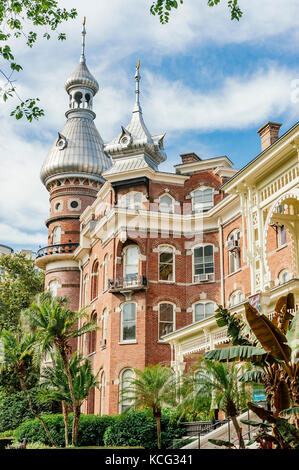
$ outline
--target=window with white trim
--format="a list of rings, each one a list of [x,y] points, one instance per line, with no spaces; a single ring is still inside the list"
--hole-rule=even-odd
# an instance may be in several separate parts
[[[161,196],[159,200],[159,206],[160,212],[167,213],[172,213],[173,211],[174,202],[173,198],[169,195],[167,194],[165,194]]]
[[[120,207],[128,209],[142,209],[143,194],[144,193],[140,192],[131,191],[127,193],[120,197],[119,204]]]
[[[135,379],[135,374],[133,370],[131,369],[125,369],[121,372],[120,377],[120,383],[119,392],[120,390],[119,399],[119,412],[122,413],[128,409],[134,402],[134,390],[131,391],[130,389],[133,388],[131,384]],[[130,390],[125,390],[128,389]]]
[[[228,249],[229,263],[229,273],[231,274],[235,272],[240,269],[241,265],[240,241],[241,235],[241,234],[239,230],[234,230],[229,236],[227,242]]]
[[[159,304],[159,339],[163,336],[174,331],[175,327],[175,306],[170,303],[164,302]]]
[[[100,414],[101,416],[104,415],[105,396],[105,373],[103,372],[101,376],[100,387]]]
[[[84,305],[85,307],[88,303],[88,275],[87,273],[84,277],[83,285],[84,301]]]
[[[194,212],[206,211],[213,207],[214,203],[214,193],[213,188],[207,187],[202,187],[197,189],[192,192],[192,208]]]
[[[281,271],[280,272],[278,277],[279,281],[279,284],[283,284],[289,281],[290,279],[290,274],[288,270],[284,269]]]
[[[284,246],[286,243],[287,242],[286,237],[286,229],[284,225],[280,225],[282,226],[278,226],[277,231],[277,246],[278,248]]]
[[[196,282],[214,280],[214,246],[210,244],[211,245],[206,245],[194,248],[193,259],[193,281]]]
[[[53,297],[57,297],[58,293],[58,281],[56,280],[52,280],[54,281],[50,281],[50,283],[48,285],[48,289],[50,293],[51,293]]]
[[[99,264],[97,260],[96,260],[93,265],[91,276],[91,300],[95,299],[98,295],[98,276]]]
[[[243,302],[245,298],[245,297],[242,291],[238,290],[236,290],[230,295],[229,304],[230,306],[234,306],[239,304]]]
[[[194,320],[195,322],[204,320],[213,316],[214,316],[215,312],[215,307],[216,307],[215,303],[210,301],[205,301],[207,302],[199,302],[194,305]]]
[[[125,248],[124,257],[124,278],[127,280],[135,280],[135,278],[137,282],[139,267],[139,249],[137,245],[131,245]]]
[[[128,302],[122,305],[121,318],[121,342],[125,342],[136,341],[136,302]]]
[[[52,235],[52,243],[53,245],[62,243],[61,242],[61,228],[60,226],[56,226],[53,230]]]
[[[108,262],[109,258],[107,253],[104,258],[103,267],[104,272],[103,273],[103,289],[105,292],[108,288]]]
[[[102,321],[102,339],[105,340],[107,339],[107,334],[108,316],[108,311],[109,310],[105,309],[102,316],[103,320]]]
[[[159,246],[159,281],[171,282],[175,282],[175,248],[171,246],[161,245],[163,246]]]

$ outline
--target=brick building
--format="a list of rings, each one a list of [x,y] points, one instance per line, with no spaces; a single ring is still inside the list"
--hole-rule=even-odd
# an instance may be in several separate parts
[[[193,354],[227,342],[226,332],[218,328],[213,315],[218,303],[242,314],[244,300],[248,297],[270,315],[277,298],[286,292],[293,291],[299,304],[299,177],[298,170],[299,148],[299,122],[279,139],[279,124],[269,122],[260,129],[262,152],[239,172],[227,156],[202,159],[194,153],[183,154],[173,173],[161,172],[157,166],[166,159],[163,141],[165,134],[152,136],[145,124],[139,99],[139,67],[135,68],[136,98],[129,124],[108,145],[104,143],[94,124],[93,99],[98,90],[98,84],[87,68],[84,49],[85,33],[83,28],[82,52],[79,65],[64,86],[70,98],[66,124],[54,143],[42,167],[41,178],[50,194],[50,216],[46,222],[49,231],[48,246],[39,251],[36,262],[46,273],[46,287],[56,295],[67,295],[74,310],[86,305],[89,316],[100,326],[100,330],[78,340],[76,347],[92,362],[95,373],[101,368],[100,388],[91,393],[83,411],[88,413],[109,414],[120,413],[127,403],[118,401],[124,381],[133,376],[135,368],[143,369],[146,365],[160,362],[172,365],[177,373],[182,372]]]

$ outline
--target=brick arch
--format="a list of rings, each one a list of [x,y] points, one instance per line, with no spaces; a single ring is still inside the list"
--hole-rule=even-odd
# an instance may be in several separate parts
[[[151,246],[152,249],[157,248],[162,245],[167,245],[172,246],[176,249],[180,251],[183,251],[184,249],[183,247],[177,240],[173,239],[165,239],[165,242],[163,239],[159,238],[159,239],[153,241],[152,245]]]
[[[166,295],[161,295],[157,297],[156,297],[152,303],[151,310],[154,307],[158,306],[159,303],[163,303],[163,302],[167,303],[171,303],[175,304],[175,306],[180,308],[182,310],[183,308],[182,301],[176,297],[168,296],[166,298]]]
[[[146,245],[139,240],[141,239],[137,240],[139,241],[129,238],[124,242],[121,242],[121,240],[118,240],[117,245],[116,251],[116,255],[117,257],[121,257],[122,251],[126,246],[133,245],[137,245],[139,249],[140,254],[145,255],[146,253],[145,246]]]

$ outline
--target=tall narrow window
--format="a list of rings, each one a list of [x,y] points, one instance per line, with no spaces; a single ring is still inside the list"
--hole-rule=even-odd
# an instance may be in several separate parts
[[[106,254],[104,258],[103,269],[104,267],[103,278],[103,289],[105,292],[108,288],[108,254]]]
[[[56,226],[53,231],[52,234],[52,243],[53,245],[62,243],[61,242],[61,228],[60,226]]]
[[[229,264],[229,272],[230,274],[240,269],[241,265],[240,243],[240,237],[241,235],[239,230],[235,230],[229,235],[227,244],[228,248]]]
[[[200,302],[194,305],[194,321],[200,321],[208,318],[213,316],[215,312],[215,306],[214,302]]]
[[[96,298],[98,295],[98,275],[99,265],[98,261],[95,261],[95,262],[92,269],[91,280],[91,298],[92,300]]]
[[[83,286],[83,299],[84,305],[85,307],[88,303],[88,275],[87,273],[84,277]]]
[[[196,212],[209,210],[214,205],[213,196],[213,189],[211,188],[201,188],[194,191],[192,200],[193,204],[193,210]]]
[[[87,403],[87,414],[94,414],[95,398],[95,388],[93,387],[90,391],[88,396]]]
[[[48,286],[49,292],[51,293],[53,297],[57,297],[58,293],[58,281],[56,280],[54,280],[50,282]]]
[[[128,341],[135,341],[136,339],[136,304],[132,302],[131,302],[124,304],[122,308],[121,323],[121,341],[125,342]]]
[[[174,248],[169,246],[160,246],[159,249],[159,280],[164,281],[173,282],[174,280]]]
[[[105,373],[103,372],[101,376],[100,389],[100,414],[101,416],[104,415],[105,397]]]
[[[107,333],[108,315],[108,311],[106,308],[103,313],[102,330],[102,338],[105,342],[107,338]]]
[[[160,211],[162,212],[169,213],[173,212],[173,200],[169,195],[165,194],[166,195],[161,196],[160,201]]]
[[[139,250],[137,245],[131,245],[125,249],[124,264],[124,278],[128,281],[137,281],[138,277],[139,257]]]
[[[96,350],[96,346],[97,340],[96,342],[97,336],[97,330],[95,330],[88,333],[89,337],[88,352],[89,354],[95,352]],[[91,320],[93,323],[97,323],[97,315],[95,311],[91,316]]]
[[[159,306],[159,338],[163,337],[162,336],[172,332],[175,328],[175,320],[174,305],[169,303],[161,303]]]
[[[282,226],[278,226],[277,237],[277,244],[278,248],[286,244],[286,230],[284,225],[280,225]]]
[[[126,369],[122,371],[120,378],[120,401],[119,399],[120,407],[120,413],[122,413],[127,410],[130,406],[132,406],[134,394],[134,390],[132,390],[132,382],[135,378],[134,370],[130,369]]]
[[[205,245],[207,246],[202,246],[194,249],[194,282],[201,281],[212,280],[214,272],[214,264],[213,245]]]

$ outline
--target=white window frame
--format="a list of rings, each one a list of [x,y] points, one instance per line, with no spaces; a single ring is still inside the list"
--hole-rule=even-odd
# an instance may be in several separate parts
[[[212,187],[203,185],[193,190],[190,194],[191,194],[192,202],[192,211],[196,213],[199,212],[203,211],[205,212],[209,210],[213,207],[214,207],[214,188]],[[196,193],[200,191],[203,192],[207,190],[210,190],[212,194],[211,203],[209,206],[205,207],[204,206],[204,205],[199,209],[198,210],[195,204],[195,197]],[[205,204],[206,203],[201,203],[204,204]]]
[[[87,273],[84,277],[83,282],[83,306],[87,306],[88,304],[88,289],[89,277]]]
[[[175,200],[169,193],[163,193],[159,198],[159,211],[164,214],[169,214],[174,212]],[[169,206],[169,210],[161,210],[161,207],[163,207],[163,203],[161,203],[161,199],[164,197],[167,197],[171,199],[171,206]]]
[[[137,248],[138,252],[137,266],[137,270],[136,277],[137,277],[136,282],[138,282],[139,271],[140,267],[139,268],[140,254],[140,250],[138,245],[136,244],[131,244],[127,246],[126,246],[123,251],[123,278],[125,279],[127,276],[126,272],[127,262],[127,253],[128,249],[133,248]]]
[[[137,309],[138,305],[136,302],[132,301],[126,301],[128,302],[124,302],[121,306],[120,321],[120,343],[123,344],[137,343]],[[135,306],[135,338],[133,339],[126,339],[128,340],[123,339],[123,314],[125,305],[129,305],[127,304],[134,304]]]
[[[161,323],[160,316],[160,306],[163,304],[169,304],[173,306],[173,328],[172,332],[176,330],[176,304],[175,304],[172,302],[165,300],[158,303],[158,341],[162,341],[160,335],[160,321]],[[164,333],[167,334],[169,333]],[[164,320],[163,322],[165,322]]]
[[[52,243],[53,245],[57,245],[61,244],[61,236],[62,234],[61,227],[62,226],[58,225],[54,227],[52,234]],[[54,240],[57,238],[58,241]],[[58,233],[59,233],[59,235],[55,235]]]
[[[239,247],[238,254],[238,258],[236,257],[232,251],[228,250],[228,268],[229,274],[233,274],[241,269],[241,251]],[[232,240],[236,241],[238,240],[240,245],[241,236],[241,232],[240,229],[235,229],[228,235],[227,239],[227,243]],[[239,266],[237,266],[237,258],[239,261]],[[231,268],[231,264],[233,264],[233,270],[229,269]],[[231,259],[233,259],[233,263],[231,263]],[[239,238],[238,236],[239,233]]]
[[[203,243],[193,247],[192,252],[192,283],[195,284],[203,282],[207,282],[207,283],[211,282],[215,282],[215,248],[214,244],[210,243]],[[212,280],[206,281],[199,281],[201,280],[195,281],[195,275],[196,277],[195,270],[195,250],[199,248],[204,248],[207,246],[212,246],[213,248],[213,273],[207,273],[211,275]]]
[[[211,300],[198,300],[192,305],[193,317],[193,322],[205,321],[206,320],[214,317],[217,306],[215,302]],[[210,304],[210,303],[214,304],[214,314],[212,315],[207,316],[200,320],[196,320],[196,316],[195,318],[196,312],[196,305],[202,304],[203,305]],[[205,312],[204,315],[206,315]]]
[[[102,337],[103,340],[107,340],[107,330],[108,322],[109,312],[107,308],[105,308],[102,315],[103,320],[102,321],[102,326],[103,330]]]
[[[143,208],[144,196],[143,192],[139,191],[130,191],[120,196],[118,203],[118,206],[125,209],[130,210],[140,210]],[[136,195],[140,195],[141,199],[140,203],[136,203],[135,200]],[[126,202],[129,200],[129,203]]]
[[[50,281],[48,285],[48,290],[52,295],[53,297],[57,297],[58,295],[58,293],[59,283],[57,279],[54,279]],[[51,285],[54,285],[55,284],[55,292],[54,294],[51,288]]]
[[[229,301],[229,306],[232,307],[233,307],[240,304],[245,301],[245,296],[243,292],[239,289],[238,289],[234,291],[230,294]],[[235,303],[235,301],[234,300],[237,295],[240,297],[240,293],[241,294],[242,300]]]
[[[119,375],[119,414],[121,414],[126,410],[122,410],[124,405],[122,401],[124,397],[123,397],[122,393],[123,387],[123,375],[128,371],[132,372],[132,380],[134,380],[136,379],[136,375],[133,368],[127,367],[123,369],[122,369]],[[132,400],[131,400],[132,402],[134,401]]]
[[[175,255],[176,248],[172,245],[168,244],[163,244],[158,246],[158,281],[161,283],[171,283],[169,284],[175,283],[176,276],[175,275],[176,270]],[[168,248],[172,249],[173,259],[172,265],[173,267],[173,279],[171,280],[164,280],[160,279],[160,255],[162,251],[159,251],[163,249],[164,248]]]
[[[287,243],[287,230],[285,225],[281,225],[283,226],[278,226],[277,235],[277,244],[278,248],[284,247]],[[282,239],[281,241],[282,235],[282,227],[284,227],[285,235],[285,243],[282,243]]]
[[[279,283],[279,285],[286,284],[284,283],[288,282],[291,278],[290,272],[286,269],[282,269],[279,273],[278,277]],[[283,276],[286,275],[287,275],[288,279],[287,280],[283,280]]]
[[[103,291],[106,291],[108,288],[108,270],[109,256],[107,253],[104,257],[103,266]]]

